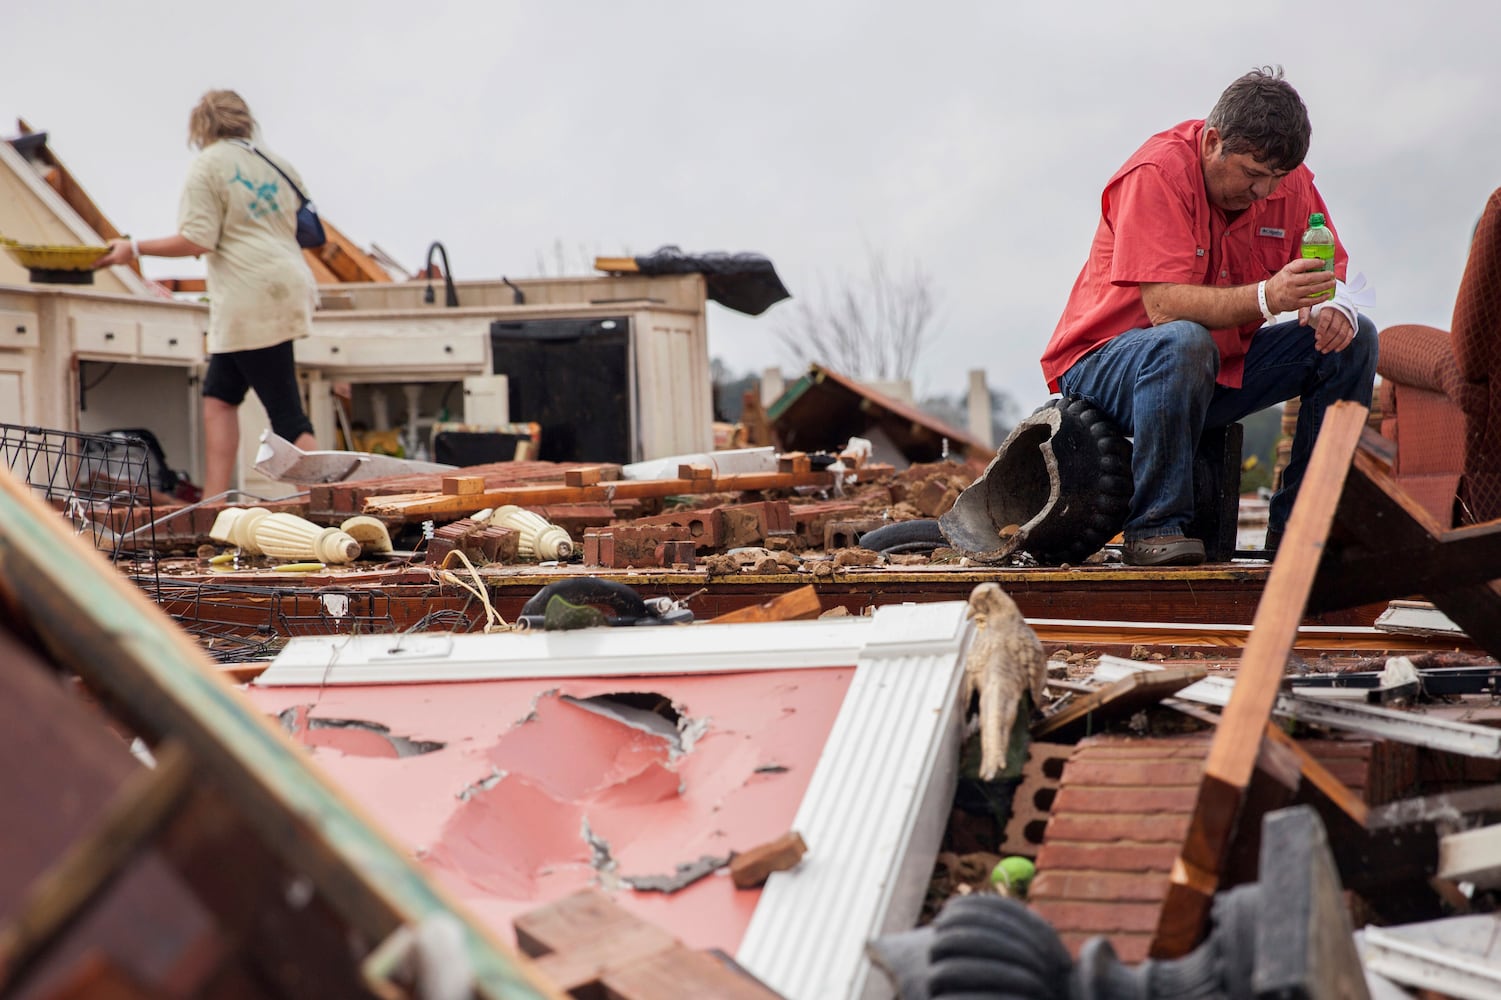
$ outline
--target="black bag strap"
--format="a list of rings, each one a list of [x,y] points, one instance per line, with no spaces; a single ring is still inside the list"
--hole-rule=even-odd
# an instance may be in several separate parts
[[[258,155],[275,169],[286,181],[299,198],[300,206],[308,204],[309,200],[286,172],[273,160],[262,151],[246,140],[240,139],[230,139],[229,141]]]

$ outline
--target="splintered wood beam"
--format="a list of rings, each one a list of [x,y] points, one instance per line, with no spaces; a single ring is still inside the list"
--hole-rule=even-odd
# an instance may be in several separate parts
[[[192,762],[185,749],[171,742],[158,747],[156,769],[141,768],[129,776],[94,827],[70,845],[60,860],[31,883],[15,917],[0,929],[0,992],[5,992],[35,959],[39,958],[112,882],[123,873],[133,857],[144,848],[171,819],[178,804],[191,788]]]
[[[1336,530],[1308,601],[1311,610],[1364,603],[1390,596],[1399,591],[1424,592],[1435,588],[1450,589],[1457,583],[1479,582],[1493,578],[1501,561],[1501,525],[1479,525],[1447,530],[1390,478],[1381,465],[1362,449],[1354,455],[1352,472],[1338,508]]]
[[[737,609],[718,616],[710,620],[710,624],[719,623],[769,622],[817,618],[822,612],[822,604],[815,587],[810,584],[787,592],[760,604]]]
[[[1501,561],[1501,520],[1446,530],[1391,479],[1388,468],[1372,450],[1370,436],[1363,437],[1336,513],[1336,533],[1325,553],[1308,600],[1308,612],[1317,613],[1390,598],[1423,594],[1489,653],[1501,656],[1501,591],[1495,581]]]
[[[438,887],[410,854],[307,760],[307,752],[221,678],[202,649],[153,602],[9,472],[0,467],[0,591],[59,666],[80,675],[128,728],[148,739],[172,738],[192,753],[195,772],[236,805],[240,817],[272,855],[311,880],[320,897],[349,928],[348,940],[373,946],[401,927],[443,912],[454,916],[480,998],[561,998],[561,994],[542,981]]]
[[[1367,413],[1365,407],[1342,401],[1328,408],[1289,523],[1258,607],[1233,690],[1214,735],[1184,844],[1171,872],[1168,893],[1159,914],[1151,948],[1153,958],[1179,958],[1199,943],[1240,816],[1242,801],[1251,779],[1293,644]]]
[[[316,284],[321,285],[336,284],[340,283],[340,279],[323,261],[319,256],[317,250],[304,248],[303,253],[304,259],[314,276]]]
[[[484,508],[512,504],[525,507],[550,504],[579,503],[606,503],[617,500],[656,498],[685,494],[731,492],[831,485],[833,476],[827,471],[793,473],[748,473],[701,479],[626,480],[582,486],[548,484],[502,488],[459,496],[428,492],[367,497],[364,501],[364,514],[397,516],[412,520],[435,516],[460,517]]]
[[[1362,827],[1367,825],[1370,814],[1369,805],[1296,741],[1274,722],[1268,722],[1266,732],[1269,740],[1288,749],[1297,759],[1301,778],[1313,787],[1326,799],[1356,824]]]
[[[1132,673],[1072,702],[1059,711],[1039,721],[1031,727],[1031,738],[1065,742],[1087,734],[1086,729],[1093,725],[1130,716],[1141,710],[1152,707],[1183,688],[1207,676],[1207,667],[1195,665]]]

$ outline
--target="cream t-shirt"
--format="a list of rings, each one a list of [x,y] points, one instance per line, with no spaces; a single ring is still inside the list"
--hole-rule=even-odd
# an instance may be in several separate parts
[[[206,277],[209,299],[208,350],[214,354],[263,348],[309,335],[317,284],[294,237],[299,196],[269,162],[237,140],[221,139],[204,148],[191,165],[179,205],[178,232],[185,238],[212,251],[206,255]],[[301,189],[301,177],[279,156],[276,161]]]

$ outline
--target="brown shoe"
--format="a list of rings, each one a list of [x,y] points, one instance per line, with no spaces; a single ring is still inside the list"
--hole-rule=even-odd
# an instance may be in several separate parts
[[[1122,553],[1124,563],[1133,566],[1201,565],[1207,556],[1201,540],[1180,535],[1162,535],[1136,539],[1129,539],[1124,542]]]

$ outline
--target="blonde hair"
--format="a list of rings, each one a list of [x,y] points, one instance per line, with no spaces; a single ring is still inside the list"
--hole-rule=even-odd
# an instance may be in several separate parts
[[[216,140],[224,138],[252,138],[256,127],[256,122],[244,100],[233,90],[211,90],[204,94],[190,114],[188,134],[190,147],[202,149]]]

